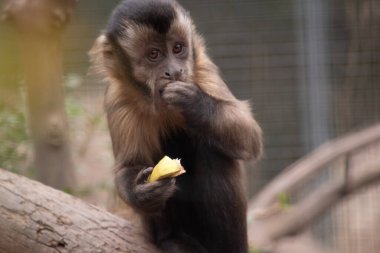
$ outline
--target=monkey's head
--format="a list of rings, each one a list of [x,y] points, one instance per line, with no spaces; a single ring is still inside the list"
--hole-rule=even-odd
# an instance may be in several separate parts
[[[192,40],[194,27],[191,19],[187,13],[176,1],[166,0],[126,0],[117,6],[112,14],[104,35],[99,38],[97,42],[97,48],[100,44],[101,55],[94,58],[102,57],[102,63],[106,70],[107,74],[127,85],[131,85],[151,97],[159,93],[160,88],[166,84],[173,81],[187,81],[191,80],[193,69],[193,49]]]

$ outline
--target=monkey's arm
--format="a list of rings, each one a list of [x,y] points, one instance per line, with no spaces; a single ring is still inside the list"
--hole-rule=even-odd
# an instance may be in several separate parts
[[[120,197],[134,208],[140,212],[148,214],[152,214],[157,213],[163,209],[167,200],[175,192],[175,179],[173,178],[160,180],[152,183],[147,183],[147,179],[153,169],[152,167],[136,166],[131,166],[129,167],[123,167],[117,170],[115,177],[115,184]]]
[[[201,90],[197,85],[191,83],[175,82],[167,85],[164,90],[163,94],[163,98],[167,103],[169,107],[180,111],[186,120],[187,124],[194,134],[199,136],[200,139],[213,146],[226,155],[239,159],[247,159],[256,158],[261,155],[262,143],[261,129],[253,117],[250,110],[248,103],[237,100],[232,96],[225,100],[220,100],[210,96]]]
[[[223,101],[219,102],[214,102],[216,108],[214,113],[209,118],[209,122],[205,121],[204,124],[210,128],[211,130],[207,137],[209,141],[215,145],[218,148],[236,158],[243,159],[256,159],[262,154],[262,130],[252,115],[250,108],[247,102],[240,101],[236,100],[236,101],[227,102]]]

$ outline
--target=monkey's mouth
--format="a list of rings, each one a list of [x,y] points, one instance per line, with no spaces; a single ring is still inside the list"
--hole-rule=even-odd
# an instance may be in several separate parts
[[[179,81],[184,82],[186,81],[187,75],[181,75],[180,78],[174,79],[163,78],[159,78],[158,80],[153,87],[152,92],[153,90],[153,98],[156,109],[163,108],[167,108],[168,106],[167,102],[163,99],[163,94],[168,84]]]

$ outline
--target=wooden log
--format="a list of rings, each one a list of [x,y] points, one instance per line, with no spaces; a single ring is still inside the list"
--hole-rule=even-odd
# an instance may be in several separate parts
[[[115,252],[152,253],[159,252],[146,238],[140,227],[127,220],[123,219],[97,207],[93,206],[62,192],[21,176],[0,169],[0,252],[15,253],[21,252],[25,253],[32,252],[44,253],[49,252]]]

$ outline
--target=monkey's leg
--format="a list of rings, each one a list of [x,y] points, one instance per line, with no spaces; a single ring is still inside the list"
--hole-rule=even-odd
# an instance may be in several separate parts
[[[201,244],[191,237],[187,235],[184,233],[180,233],[178,234],[177,234],[173,237],[171,237],[160,243],[159,247],[166,253],[208,253],[208,252]]]

